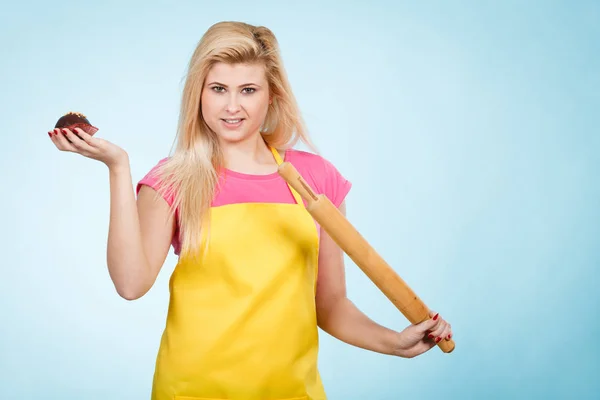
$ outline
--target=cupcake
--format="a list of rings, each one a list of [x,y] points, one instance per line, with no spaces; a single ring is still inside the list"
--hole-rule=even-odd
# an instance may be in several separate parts
[[[58,119],[55,125],[55,128],[64,129],[68,129],[76,133],[75,128],[79,128],[81,129],[90,135],[94,135],[98,130],[97,128],[90,124],[90,123],[86,116],[81,113],[75,112],[69,112]]]

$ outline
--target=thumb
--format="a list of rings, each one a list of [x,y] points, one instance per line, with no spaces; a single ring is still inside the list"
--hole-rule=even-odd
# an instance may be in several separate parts
[[[435,320],[434,319],[436,315],[438,314],[433,311],[430,311],[430,318],[427,319],[417,324],[415,324],[415,328],[418,332],[423,334],[430,330],[431,330],[440,322]]]
[[[421,334],[423,334],[430,330],[434,328],[438,321],[434,321],[434,320],[430,318],[426,320],[419,323],[414,326],[416,331],[420,333]]]

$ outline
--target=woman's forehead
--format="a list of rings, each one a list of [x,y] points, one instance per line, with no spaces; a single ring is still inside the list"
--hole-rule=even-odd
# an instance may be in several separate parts
[[[212,66],[208,73],[206,80],[207,84],[214,82],[217,82],[229,86],[234,87],[246,85],[251,83],[260,85],[266,81],[264,65],[259,63],[247,64],[238,63],[232,64],[224,63],[220,62]]]

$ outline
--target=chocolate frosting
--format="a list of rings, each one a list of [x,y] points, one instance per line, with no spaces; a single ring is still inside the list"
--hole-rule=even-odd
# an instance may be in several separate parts
[[[59,118],[55,125],[55,128],[66,128],[72,130],[77,127],[83,130],[88,134],[92,135],[98,131],[98,128],[92,126],[88,119],[84,114],[77,112],[73,112],[71,111]]]

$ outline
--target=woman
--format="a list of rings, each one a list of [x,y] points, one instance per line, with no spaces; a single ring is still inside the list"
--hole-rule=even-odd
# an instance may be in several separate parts
[[[51,139],[60,150],[75,152],[105,163],[109,168],[111,200],[107,264],[118,294],[129,300],[140,298],[152,287],[172,244],[179,259],[170,281],[170,307],[156,363],[152,394],[154,400],[179,399],[326,399],[317,367],[318,326],[341,341],[369,350],[402,357],[416,357],[452,335],[450,325],[436,314],[431,319],[398,332],[380,326],[361,313],[346,296],[343,253],[305,210],[303,201],[276,172],[283,159],[293,164],[317,193],[324,193],[343,213],[350,184],[327,160],[315,154],[291,149],[299,138],[312,148],[283,67],[276,39],[269,29],[236,22],[221,22],[211,27],[204,35],[192,57],[182,99],[177,145],[173,155],[160,161],[137,185],[137,205],[133,190],[127,152],[113,144],[77,129],[51,132]]]

